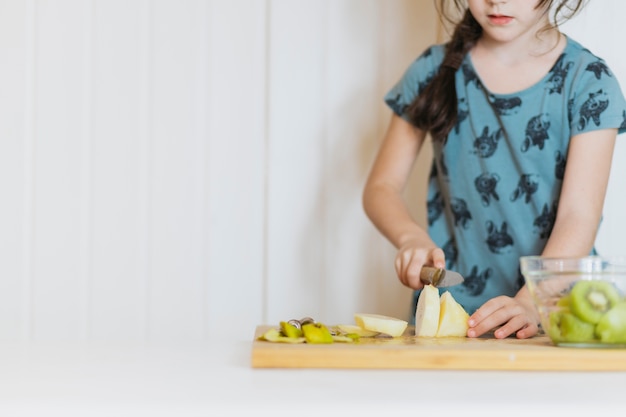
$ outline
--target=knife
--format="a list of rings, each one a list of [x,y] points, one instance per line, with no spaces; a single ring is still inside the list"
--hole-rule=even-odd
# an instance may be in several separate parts
[[[463,283],[464,279],[462,275],[454,271],[438,268],[423,266],[420,273],[420,279],[425,285],[431,284],[436,287],[447,287],[457,285]]]

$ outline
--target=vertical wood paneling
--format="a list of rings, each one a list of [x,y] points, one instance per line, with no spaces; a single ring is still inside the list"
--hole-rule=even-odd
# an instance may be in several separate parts
[[[80,254],[84,253],[80,245],[82,233],[80,220],[86,195],[81,194],[82,175],[86,175],[82,161],[84,141],[89,139],[81,136],[88,115],[83,107],[84,71],[85,46],[83,39],[89,29],[89,22],[84,19],[87,2],[75,0],[61,0],[53,2],[38,2],[35,11],[36,32],[34,136],[34,195],[32,308],[33,312],[33,335],[34,339],[65,338],[85,338],[86,314],[83,301],[86,291],[86,277],[82,276]]]
[[[79,125],[81,130],[79,134],[81,138],[80,161],[80,180],[79,189],[80,199],[78,225],[80,233],[78,240],[79,253],[77,254],[78,266],[78,275],[85,280],[81,299],[82,305],[81,309],[84,313],[84,337],[88,339],[92,326],[90,308],[92,301],[91,297],[93,252],[92,226],[93,214],[93,100],[93,87],[94,23],[95,17],[94,0],[85,1],[82,18],[86,25],[82,39],[83,43],[82,70],[83,75],[81,88],[82,94],[81,104],[82,116]]]
[[[151,214],[151,191],[152,157],[153,109],[152,105],[153,97],[153,88],[154,20],[154,3],[150,0],[142,0],[140,5],[141,11],[141,18],[138,26],[139,38],[138,44],[139,54],[138,58],[139,66],[138,72],[140,79],[138,86],[138,127],[137,138],[139,153],[139,157],[137,161],[138,185],[137,202],[137,245],[138,279],[137,288],[141,290],[142,296],[138,298],[138,309],[142,314],[142,335],[146,340],[149,336],[149,289],[151,273]]]
[[[269,177],[268,204],[268,295],[267,302],[269,322],[307,315],[319,317],[323,310],[323,300],[325,281],[328,266],[324,257],[326,240],[324,225],[326,204],[324,187],[325,151],[327,128],[325,124],[327,97],[326,71],[329,1],[307,1],[275,0],[270,2],[270,90],[268,99],[269,115],[268,173]]]
[[[329,3],[328,34],[323,46],[326,55],[324,84],[326,92],[323,117],[319,120],[325,131],[325,144],[321,191],[324,204],[324,244],[326,269],[323,277],[317,277],[325,283],[321,301],[322,308],[320,319],[329,322],[339,321],[345,323],[352,323],[354,313],[358,311],[382,311],[377,304],[385,305],[377,288],[377,282],[381,277],[377,264],[379,256],[371,251],[368,240],[372,226],[362,210],[361,196],[374,148],[371,144],[378,143],[379,124],[378,115],[382,98],[379,94],[379,79],[383,63],[379,58],[383,46],[380,40],[383,28],[380,12],[382,8],[379,1],[350,0]],[[390,280],[384,283],[392,288],[397,281]],[[397,301],[389,299],[387,305],[399,305]]]
[[[91,338],[95,340],[114,338],[140,339],[145,336],[146,306],[146,292],[141,252],[146,246],[145,230],[141,226],[145,216],[142,198],[143,161],[149,156],[142,135],[146,120],[141,115],[150,101],[145,97],[150,93],[142,88],[148,75],[143,64],[149,51],[149,46],[143,39],[151,15],[146,2],[107,1],[96,1],[93,43],[93,158],[93,240],[90,296]]]
[[[372,136],[367,138],[365,149],[365,159],[368,170],[386,131],[392,111],[383,103],[383,96],[400,78],[410,63],[430,45],[437,40],[437,20],[432,0],[394,0],[378,4],[380,8],[380,27],[378,35],[378,65],[376,77],[376,89],[370,93],[370,99],[377,107],[377,127]],[[400,284],[393,266],[396,251],[370,223],[367,230],[365,251],[368,264],[367,287],[360,295],[362,308],[398,317],[409,318],[413,313],[410,308],[411,291]],[[420,224],[425,225],[426,211],[426,180],[430,167],[430,159],[432,154],[429,143],[425,143],[417,160],[406,191],[406,196],[411,213]]]
[[[222,337],[241,337],[242,331],[253,330],[251,323],[263,321],[264,283],[265,206],[266,178],[266,96],[267,0],[241,0],[215,1],[210,2],[208,82],[208,132],[206,177],[208,195],[206,212],[208,253],[202,255],[207,256],[207,335]]]
[[[150,237],[149,326],[149,339],[165,339],[173,337],[188,339],[201,338],[204,330],[203,311],[203,280],[202,271],[203,225],[206,214],[203,210],[203,139],[197,131],[195,106],[199,74],[194,71],[203,58],[201,35],[205,34],[200,25],[203,9],[200,1],[159,0],[154,2],[153,40],[152,129],[151,133],[152,149],[150,188]]]
[[[29,259],[24,264],[26,235],[24,226],[28,220],[28,212],[25,207],[29,204],[28,169],[32,166],[26,162],[30,156],[30,138],[26,137],[29,132],[26,125],[27,115],[26,107],[30,102],[27,95],[32,58],[31,53],[32,32],[30,2],[0,2],[0,163],[0,340],[27,337],[28,309],[23,306],[24,302],[28,302],[28,277],[23,265],[28,265]]]

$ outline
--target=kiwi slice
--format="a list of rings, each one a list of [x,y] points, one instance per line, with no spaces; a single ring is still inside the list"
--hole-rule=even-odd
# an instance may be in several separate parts
[[[570,295],[568,294],[563,296],[556,302],[556,304],[557,306],[563,308],[569,308],[570,302]]]
[[[548,327],[546,330],[546,332],[550,338],[554,343],[558,343],[564,341],[561,332],[561,320],[564,313],[560,311],[552,311],[549,315],[549,320]]]
[[[320,323],[309,323],[302,325],[302,330],[307,343],[311,343],[314,344],[318,343],[320,344],[333,343],[333,339],[332,335],[329,330],[324,324]]]
[[[592,342],[595,338],[595,325],[582,320],[570,313],[562,313],[560,321],[560,325],[561,341],[568,342],[582,343],[583,342]]]
[[[288,322],[282,321],[281,320],[280,325],[282,334],[287,337],[294,338],[303,337],[303,333],[301,329]]]
[[[619,302],[621,298],[617,289],[610,283],[605,281],[589,280],[580,280],[574,285],[569,295],[569,307],[576,317],[586,322],[594,324],[598,323],[603,315]]]
[[[596,326],[596,334],[602,343],[626,343],[626,301],[622,301],[617,304],[605,314],[601,318]]]

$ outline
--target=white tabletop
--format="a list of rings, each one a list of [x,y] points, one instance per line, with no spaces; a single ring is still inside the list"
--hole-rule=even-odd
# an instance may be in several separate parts
[[[242,340],[182,344],[62,343],[0,344],[0,416],[58,416],[151,416],[218,416],[236,414],[247,415],[296,416],[311,415],[322,416],[385,415],[404,413],[417,416],[456,412],[466,415],[528,416],[530,412],[540,415],[561,416],[567,410],[600,414],[603,409],[626,409],[626,372],[581,372],[381,370],[265,369],[253,369],[250,364],[252,342]]]

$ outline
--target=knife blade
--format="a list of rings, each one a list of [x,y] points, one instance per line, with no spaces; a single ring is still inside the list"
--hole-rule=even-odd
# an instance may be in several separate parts
[[[447,287],[457,285],[463,283],[464,279],[462,275],[454,271],[438,268],[423,266],[420,273],[420,279],[425,285],[431,284],[436,287]]]

